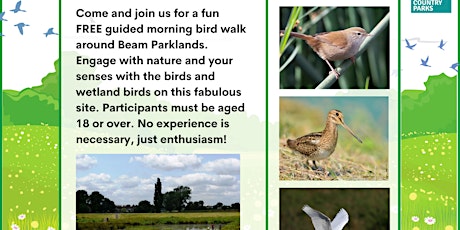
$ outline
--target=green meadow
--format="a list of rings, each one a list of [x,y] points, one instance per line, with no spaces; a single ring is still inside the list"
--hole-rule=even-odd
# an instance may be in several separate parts
[[[2,222],[2,229],[44,229],[48,230],[59,229],[58,222],[59,211],[58,207],[59,203],[58,180],[59,182],[58,149],[58,128],[44,125],[22,125],[20,126],[3,126],[3,150],[2,154],[4,164],[2,168],[3,193]]]
[[[425,229],[437,229],[450,230],[457,229],[456,223],[457,221],[457,193],[456,189],[457,177],[456,171],[457,153],[456,134],[446,133],[426,133],[422,135],[415,133],[411,133],[412,137],[406,138],[402,140],[402,209],[402,219],[401,223],[402,229],[410,229],[414,230]]]
[[[418,230],[423,229],[450,230],[457,229],[457,159],[457,113],[457,101],[454,96],[457,92],[457,76],[448,76],[444,74],[436,76],[429,76],[425,84],[426,90],[404,90],[401,95],[402,111],[401,123],[402,127],[401,158],[401,179],[402,183],[401,194],[402,217],[401,222],[402,229]]]
[[[77,214],[77,229],[85,229],[89,230],[96,229],[165,229],[165,226],[171,226],[184,225],[188,226],[193,225],[210,225],[208,226],[214,225],[216,229],[221,225],[223,230],[233,230],[240,229],[240,212],[190,212],[186,213],[182,212],[183,213],[125,213],[115,214],[111,213],[107,214]]]

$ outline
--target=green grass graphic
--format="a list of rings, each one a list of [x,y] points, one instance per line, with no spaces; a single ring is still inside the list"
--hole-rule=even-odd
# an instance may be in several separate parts
[[[58,183],[59,179],[58,164],[58,128],[44,125],[26,125],[22,126],[3,126],[3,162],[10,162],[2,167],[3,192],[4,196],[10,199],[4,199],[3,204],[2,229],[15,229],[16,226],[22,229],[43,229],[47,230],[58,229],[59,201],[59,194]]]
[[[402,183],[402,229],[440,229],[451,230],[456,229],[456,223],[457,219],[456,210],[457,203],[456,196],[456,181],[457,183],[456,168],[457,157],[456,150],[456,134],[444,133],[439,134],[431,133],[425,133],[425,135],[418,136],[402,140],[402,151],[403,155],[402,168],[403,172]],[[432,224],[425,223],[431,221]]]

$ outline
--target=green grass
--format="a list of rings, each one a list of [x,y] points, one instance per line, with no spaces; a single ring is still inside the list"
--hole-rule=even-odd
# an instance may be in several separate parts
[[[3,162],[2,175],[3,185],[2,189],[4,197],[10,197],[10,199],[4,199],[2,210],[2,229],[10,229],[13,224],[17,225],[22,229],[46,229],[50,227],[58,230],[58,217],[59,213],[58,206],[58,182],[59,178],[58,169],[58,127],[40,126],[3,126],[3,153],[2,151]],[[18,218],[24,213],[25,218]]]
[[[166,225],[189,224],[220,224],[225,225],[223,229],[232,230],[239,229],[240,216],[240,212],[199,212],[195,213],[126,213],[118,214],[118,219],[116,218],[116,214],[77,214],[77,229],[123,229],[128,227],[139,226]],[[105,218],[109,218],[109,222],[104,222]]]
[[[456,183],[457,182],[456,169],[457,156],[456,149],[457,145],[456,140],[456,134],[445,133],[437,134],[432,133],[428,135],[411,137],[402,140],[402,192],[402,229],[442,229],[451,230],[456,229],[457,216]],[[431,225],[425,223],[426,217],[431,217],[435,219],[435,223]],[[418,223],[412,220],[413,217],[418,217]]]

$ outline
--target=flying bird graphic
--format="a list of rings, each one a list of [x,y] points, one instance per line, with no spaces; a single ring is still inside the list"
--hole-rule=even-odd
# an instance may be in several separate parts
[[[309,215],[312,221],[315,230],[342,230],[349,220],[349,218],[348,214],[344,208],[340,209],[339,211],[331,222],[330,218],[325,215],[322,213],[312,208],[308,205],[305,205],[302,209],[305,213]]]
[[[458,62],[453,64],[449,67],[451,68],[457,72],[458,72],[458,68],[457,70],[458,66]]]
[[[406,44],[406,48],[408,48],[412,50],[413,50],[413,48],[418,44],[416,43],[412,45],[411,45],[407,39],[405,39]]]
[[[3,13],[0,13],[0,17],[1,21],[8,21],[8,20],[3,18],[5,14],[5,12],[1,12]]]
[[[22,22],[20,23],[19,23],[13,26],[17,26],[19,31],[21,35],[23,35],[23,31],[24,33],[23,28],[23,27],[28,26],[29,26],[29,25]]]
[[[47,32],[45,33],[44,33],[47,38],[48,36],[49,35],[58,35],[58,33],[55,33],[53,30],[53,28],[49,28]]]
[[[427,56],[427,58],[425,60],[421,59],[421,63],[422,62],[420,65],[428,67],[432,67],[431,66],[427,64],[429,59],[429,56]]]
[[[23,12],[27,12],[24,10],[20,9],[21,5],[22,2],[20,1],[19,0],[16,4],[15,9],[9,10],[15,13],[17,13],[21,11]]]
[[[443,50],[445,49],[443,48],[447,42],[445,42],[442,40],[441,39],[439,46],[438,47]]]

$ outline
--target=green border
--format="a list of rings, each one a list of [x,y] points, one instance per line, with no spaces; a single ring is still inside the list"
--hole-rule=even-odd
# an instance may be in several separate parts
[[[265,2],[265,178],[266,176],[265,185],[265,225],[265,229],[269,229],[269,190],[268,192],[269,186],[269,143],[269,126],[268,113],[269,115],[268,90],[269,85],[268,63],[269,59],[268,58],[268,14],[269,4],[267,0]]]
[[[1,87],[2,91],[0,94],[0,99],[1,105],[0,112],[1,110],[0,117],[0,118],[2,122],[2,127],[0,130],[0,136],[2,137],[0,141],[0,147],[2,154],[0,158],[0,165],[2,166],[2,170],[0,170],[0,186],[1,184],[0,191],[0,216],[2,217],[1,221],[3,221],[3,217],[2,213],[3,209],[3,179],[2,181],[3,175],[3,125],[3,83],[2,85],[3,79],[3,68],[2,66],[0,73],[0,89]],[[3,53],[2,46],[2,38],[0,35],[0,62],[1,62],[3,67],[2,55]],[[2,6],[3,2],[4,1],[0,0],[0,12],[4,12]],[[3,33],[2,26],[3,22],[0,22],[0,31],[2,31]]]
[[[59,69],[57,75],[58,73],[58,104],[59,108],[58,117],[59,121],[58,122],[58,147],[59,145],[58,154],[58,180],[57,185],[58,183],[58,208],[59,212],[58,217],[58,229],[61,229],[62,223],[62,192],[61,183],[62,173],[61,175],[62,170],[61,163],[62,155],[61,148],[62,150],[61,132],[62,128],[61,116],[62,100],[61,89],[62,75],[61,77],[62,69],[61,42],[62,38],[61,13],[61,8],[62,4],[61,0],[58,0],[58,11],[59,17],[58,26],[59,30],[58,49],[59,54],[58,55],[58,61],[59,59],[58,65]]]
[[[398,139],[397,143],[398,147],[398,211],[397,209],[398,217],[398,229],[401,230],[402,210],[402,205],[401,201],[402,197],[401,189],[402,185],[401,164],[402,159],[401,144],[401,133],[402,129],[401,126],[401,116],[402,118],[401,109],[402,104],[401,101],[401,0],[398,0],[398,25],[397,23],[398,29],[398,62],[397,66],[398,72],[397,79],[398,77],[398,106],[397,104],[398,110]]]

